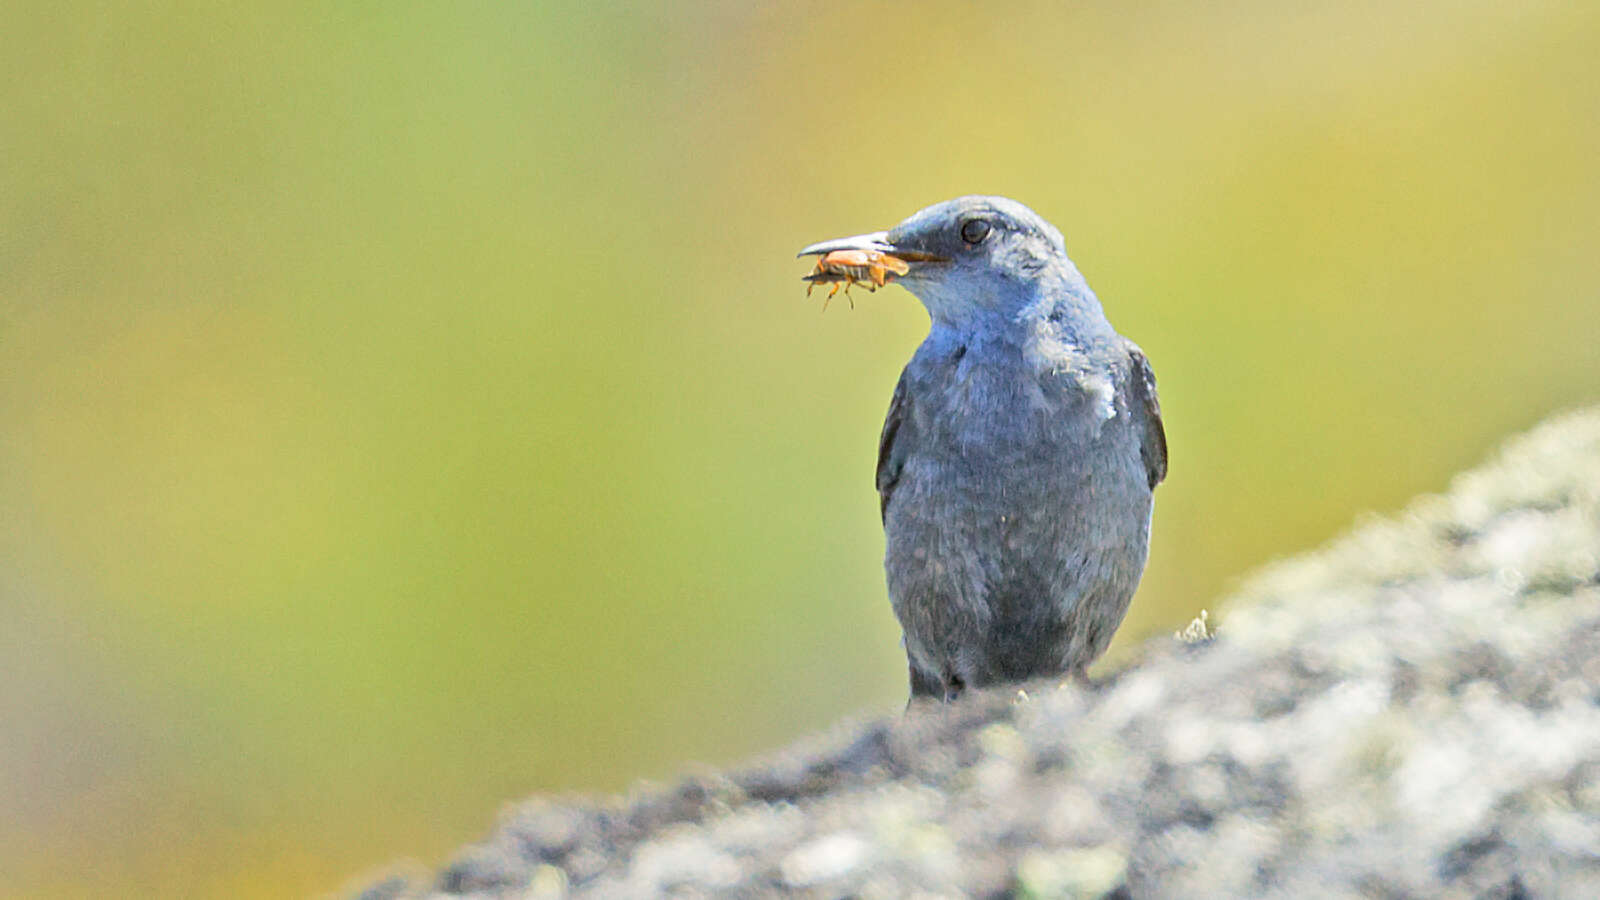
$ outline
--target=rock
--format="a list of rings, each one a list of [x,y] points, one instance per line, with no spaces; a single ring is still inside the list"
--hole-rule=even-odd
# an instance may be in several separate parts
[[[1600,897],[1600,409],[1567,415],[1509,443],[1497,459],[1391,518],[1368,522],[1320,551],[1266,568],[1221,605],[1224,615],[1147,645],[1138,660],[1095,687],[1040,683],[972,695],[951,706],[914,709],[901,718],[847,725],[749,767],[641,796],[630,804],[532,801],[428,884],[388,880],[365,896],[400,897],[1012,896],[1019,897]]]

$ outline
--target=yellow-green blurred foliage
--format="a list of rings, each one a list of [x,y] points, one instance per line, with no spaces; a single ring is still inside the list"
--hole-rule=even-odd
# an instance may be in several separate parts
[[[692,761],[730,763],[857,711],[893,712],[904,694],[901,652],[881,582],[873,461],[880,420],[898,370],[927,327],[920,305],[898,288],[820,309],[803,295],[801,244],[887,226],[921,206],[970,191],[1014,195],[1056,223],[1117,327],[1144,345],[1158,370],[1171,445],[1171,478],[1158,494],[1152,565],[1119,644],[1183,623],[1247,567],[1334,534],[1356,515],[1437,487],[1506,432],[1600,395],[1600,6],[1592,2],[1119,3],[701,4],[9,2],[0,12],[0,893],[276,897],[322,890],[396,856],[432,862],[487,828],[500,802],[536,791],[622,789],[633,777],[668,777]]]

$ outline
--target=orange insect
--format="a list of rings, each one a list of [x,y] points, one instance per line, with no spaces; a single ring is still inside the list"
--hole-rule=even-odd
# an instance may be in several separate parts
[[[909,271],[909,264],[903,259],[873,250],[846,249],[833,251],[820,258],[812,272],[803,279],[809,282],[807,290],[808,297],[818,283],[831,282],[835,285],[824,300],[824,311],[829,300],[843,287],[853,309],[853,299],[849,294],[849,287],[860,282],[867,285],[870,292],[884,285],[893,277],[904,275]]]

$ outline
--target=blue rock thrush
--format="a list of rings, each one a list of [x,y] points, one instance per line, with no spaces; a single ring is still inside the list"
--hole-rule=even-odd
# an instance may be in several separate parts
[[[898,280],[924,304],[931,318],[931,330],[898,379],[882,434],[876,476],[886,540],[885,566],[891,603],[904,632],[912,698],[954,699],[963,689],[1045,676],[1080,675],[1103,652],[1124,616],[1146,563],[1154,487],[1166,476],[1167,450],[1152,368],[1139,348],[1113,330],[1092,290],[1067,256],[1060,232],[1026,206],[1002,197],[968,196],[925,208],[891,230],[812,244],[800,256],[850,250],[887,254],[905,262]]]

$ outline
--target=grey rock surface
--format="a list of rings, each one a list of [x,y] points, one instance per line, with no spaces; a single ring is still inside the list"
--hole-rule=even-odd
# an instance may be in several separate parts
[[[759,763],[610,801],[534,799],[511,811],[490,836],[429,879],[390,878],[365,890],[364,898],[752,896],[863,897],[1600,897],[1600,408],[1563,416],[1509,443],[1495,460],[1391,518],[1371,520],[1320,551],[1266,568],[1220,605],[1226,610],[1215,636],[1153,640],[1135,661],[1094,688],[1046,683],[973,694],[954,704],[846,726]]]

